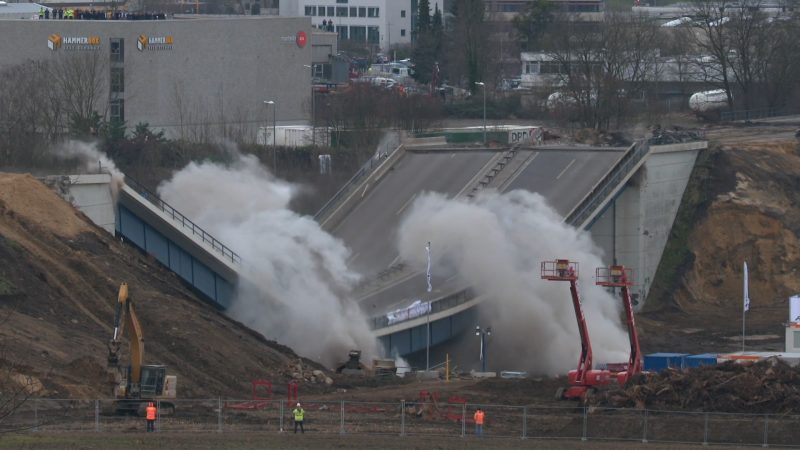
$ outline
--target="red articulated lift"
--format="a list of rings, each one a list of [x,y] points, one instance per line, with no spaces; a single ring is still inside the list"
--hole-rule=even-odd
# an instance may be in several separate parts
[[[624,385],[632,376],[642,373],[642,365],[638,334],[635,323],[633,308],[629,289],[634,283],[633,274],[632,269],[619,265],[613,265],[609,267],[596,268],[596,284],[601,286],[610,287],[617,287],[621,288],[623,301],[628,329],[630,345],[630,352],[629,359],[625,371],[617,373],[616,377],[619,384]]]
[[[583,311],[577,284],[578,274],[578,263],[563,259],[552,261],[545,261],[541,263],[541,279],[570,282],[570,288],[581,340],[581,353],[577,369],[569,371],[568,376],[569,388],[559,388],[556,394],[557,399],[574,399],[585,400],[589,393],[596,390],[595,386],[610,384],[612,373],[607,370],[592,370],[592,351],[585,317]]]

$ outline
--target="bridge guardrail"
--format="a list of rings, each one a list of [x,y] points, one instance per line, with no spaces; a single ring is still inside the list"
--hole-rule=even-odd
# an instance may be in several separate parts
[[[367,161],[360,168],[347,183],[338,190],[320,209],[314,216],[315,221],[321,223],[326,214],[355,188],[361,179],[371,174],[373,170],[380,166],[383,160],[388,157],[390,152],[380,152],[379,148],[378,151]],[[395,149],[399,144],[399,138],[395,138],[385,145]]]
[[[599,182],[595,186],[590,192],[572,211],[565,220],[565,223],[576,227],[581,225],[585,219],[589,217],[602,202],[606,200],[613,190],[617,187],[620,182],[649,152],[649,145],[648,141],[637,141],[623,156],[611,171]]]
[[[241,258],[238,254],[225,245],[163,200],[156,194],[151,191],[134,179],[126,175],[125,178],[125,183],[133,189],[149,202],[171,217],[175,221],[191,231],[193,235],[200,237],[203,242],[211,245],[212,249],[221,254],[224,258],[229,260],[234,263],[241,264]]]
[[[474,293],[471,288],[467,288],[434,300],[430,301],[431,305],[430,314],[434,314],[460,305],[474,298]],[[374,317],[369,321],[370,329],[374,330],[409,321],[423,316],[425,314],[410,316],[402,320],[396,321],[390,324],[389,318],[385,315]]]

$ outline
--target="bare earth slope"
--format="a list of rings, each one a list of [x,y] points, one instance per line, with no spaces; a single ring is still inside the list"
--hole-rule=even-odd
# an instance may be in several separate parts
[[[296,363],[298,358],[290,349],[266,340],[262,336],[227,318],[200,300],[173,275],[152,259],[129,246],[119,243],[30,175],[0,174],[0,347],[0,364],[15,364],[18,372],[39,378],[48,397],[109,397],[105,378],[106,343],[110,337],[117,292],[120,282],[127,282],[142,325],[145,339],[145,363],[166,363],[169,373],[178,375],[179,397],[249,396],[249,380],[263,377],[279,384],[289,378],[284,373],[289,362]]]
[[[700,180],[695,179],[702,191],[699,195],[704,198],[696,207],[695,221],[688,224],[685,239],[686,256],[681,259],[674,278],[666,285],[664,297],[645,307],[645,313],[640,315],[645,351],[723,352],[741,349],[743,294],[743,262],[748,261],[751,307],[747,315],[748,346],[753,350],[783,350],[783,324],[788,318],[788,297],[800,292],[800,207],[800,153],[797,143],[790,133],[773,134],[746,130],[728,130],[726,137],[712,135],[706,170]]]

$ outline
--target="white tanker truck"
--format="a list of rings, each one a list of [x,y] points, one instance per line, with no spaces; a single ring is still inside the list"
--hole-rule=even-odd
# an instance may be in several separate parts
[[[728,108],[728,98],[724,89],[716,89],[718,90],[701,91],[691,95],[689,101],[689,106],[692,111],[699,116],[709,118],[718,118],[720,111]]]

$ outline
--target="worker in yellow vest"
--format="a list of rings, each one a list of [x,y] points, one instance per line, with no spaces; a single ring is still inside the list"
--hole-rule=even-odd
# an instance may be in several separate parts
[[[296,435],[298,426],[299,425],[302,434],[304,434],[304,430],[303,425],[305,412],[300,403],[298,402],[295,409],[293,410],[294,424],[294,432]]]

